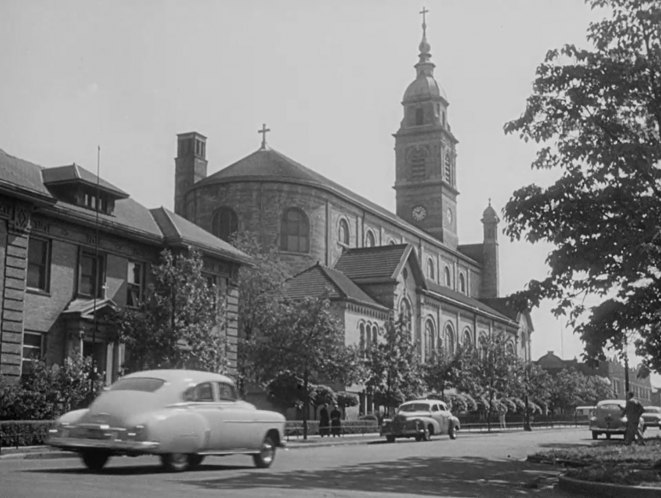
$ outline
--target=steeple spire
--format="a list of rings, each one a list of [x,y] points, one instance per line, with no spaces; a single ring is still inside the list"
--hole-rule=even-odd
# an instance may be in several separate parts
[[[422,75],[433,76],[433,70],[435,66],[431,61],[431,52],[430,54],[431,47],[426,37],[426,30],[427,26],[426,21],[426,14],[430,12],[424,7],[419,13],[423,16],[422,29],[422,39],[419,45],[419,61],[416,66],[418,76]]]

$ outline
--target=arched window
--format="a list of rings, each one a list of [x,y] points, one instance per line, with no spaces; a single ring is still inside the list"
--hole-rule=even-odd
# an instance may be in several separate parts
[[[363,353],[366,349],[365,324],[361,323],[360,322],[359,329],[359,350]]]
[[[479,339],[478,345],[477,345],[479,349],[478,354],[480,359],[486,359],[488,350],[488,343],[486,334],[482,333],[481,332]]]
[[[410,331],[411,329],[411,306],[408,300],[405,297],[400,304],[400,316],[403,323],[404,328]]]
[[[433,281],[437,280],[436,279],[435,276],[435,272],[434,263],[432,259],[433,258],[428,258],[427,263],[427,278]]]
[[[463,273],[460,273],[459,276],[459,288],[460,292],[465,294],[466,292],[466,284],[465,277]]]
[[[378,327],[375,323],[372,327],[372,344],[375,345],[377,344],[378,338]]]
[[[368,323],[365,327],[365,346],[366,350],[370,349],[372,345],[371,336],[371,328],[369,324]],[[361,323],[361,327],[362,329],[362,325]]]
[[[228,207],[222,207],[215,211],[212,222],[212,233],[216,236],[226,241],[229,241],[233,235],[238,231],[238,219],[235,211]]]
[[[425,323],[425,332],[424,336],[425,340],[425,359],[430,359],[432,354],[434,350],[434,340],[435,334],[434,329],[434,325],[431,319],[427,319]]]
[[[465,329],[463,335],[463,346],[465,350],[469,350],[472,349],[472,343],[471,332],[469,329]]]
[[[513,356],[515,355],[515,348],[513,342],[509,341],[508,341],[506,345],[506,350],[508,353],[509,354]]]
[[[445,266],[444,269],[444,273],[445,285],[449,287],[452,287],[452,283],[451,274],[450,270],[448,266]]]
[[[449,323],[445,327],[446,350],[448,354],[455,354],[455,347],[456,343],[455,338],[455,334],[453,328]]]
[[[281,226],[281,241],[280,246],[281,250],[293,252],[305,253],[309,252],[309,225],[307,217],[303,211],[297,208],[289,208],[284,213]]]
[[[396,245],[396,242],[392,239],[389,240],[389,245]]]
[[[344,219],[340,219],[338,227],[338,241],[344,245],[348,245],[350,241],[349,230],[348,222]]]
[[[365,238],[365,247],[373,247],[376,245],[374,233],[370,230],[367,230]]]

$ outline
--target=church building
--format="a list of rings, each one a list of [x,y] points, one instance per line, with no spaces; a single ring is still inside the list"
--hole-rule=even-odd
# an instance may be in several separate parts
[[[198,132],[180,133],[175,164],[175,212],[226,241],[238,230],[258,233],[263,244],[277,247],[293,278],[288,282],[287,293],[292,297],[329,293],[345,328],[346,343],[368,347],[388,319],[401,313],[410,318],[411,335],[423,362],[433,350],[442,348],[452,353],[459,345],[474,347],[482,337],[498,333],[507,335],[509,348],[524,360],[530,360],[530,337],[533,329],[528,312],[511,309],[499,294],[498,215],[489,202],[482,215],[483,237],[480,243],[460,244],[457,233],[457,140],[452,132],[448,112],[449,98],[434,77],[434,68],[424,20],[415,77],[403,93],[401,125],[395,134],[395,214],[266,145],[264,126],[261,148],[210,175],[205,151],[207,138]]]

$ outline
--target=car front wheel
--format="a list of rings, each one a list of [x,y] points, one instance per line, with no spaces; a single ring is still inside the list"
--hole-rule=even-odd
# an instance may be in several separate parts
[[[456,427],[454,424],[450,424],[448,431],[448,432],[450,439],[456,439],[457,435],[457,432]]]
[[[189,468],[190,463],[190,459],[188,454],[182,453],[170,453],[168,454],[161,455],[160,459],[163,466],[166,470],[173,472],[178,472],[183,471]]]
[[[593,440],[597,440],[598,438],[599,433],[595,431],[592,431],[592,438]]]
[[[253,460],[256,467],[261,468],[266,468],[270,467],[273,462],[275,458],[276,448],[275,444],[271,436],[267,435],[264,439],[261,446],[259,453],[253,455]]]
[[[391,443],[395,442],[396,439],[395,436],[391,435],[387,435],[386,438],[387,442]]]
[[[110,455],[106,452],[100,451],[85,451],[80,455],[85,465],[89,470],[96,471],[100,471],[104,467],[108,460]]]

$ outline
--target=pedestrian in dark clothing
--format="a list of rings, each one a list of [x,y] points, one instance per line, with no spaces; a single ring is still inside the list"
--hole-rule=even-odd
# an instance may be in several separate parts
[[[624,410],[624,414],[627,419],[626,431],[624,441],[626,445],[630,445],[635,439],[640,445],[645,445],[644,438],[640,421],[640,418],[644,410],[644,408],[640,401],[635,398],[633,392],[629,392],[627,401]]]
[[[339,437],[341,433],[341,413],[337,405],[334,405],[332,410],[330,414],[331,424],[331,430],[333,437],[337,436]]]
[[[319,432],[321,437],[328,436],[330,435],[330,420],[329,416],[328,405],[325,403],[320,410],[319,415]]]

